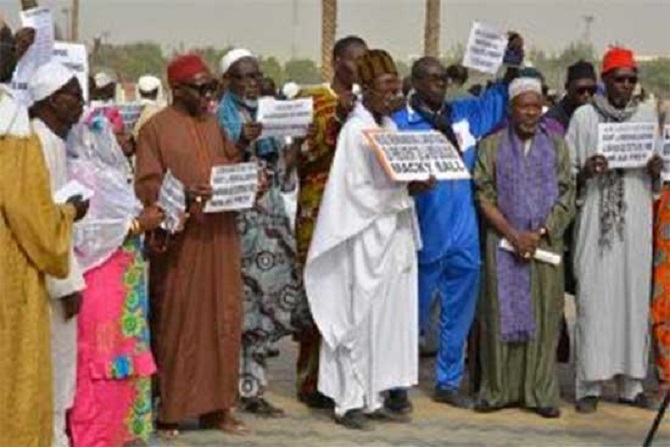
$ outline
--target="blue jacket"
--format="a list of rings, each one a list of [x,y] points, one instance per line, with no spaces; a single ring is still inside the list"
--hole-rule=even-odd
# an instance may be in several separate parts
[[[419,262],[423,264],[435,262],[452,253],[465,252],[477,266],[480,261],[479,232],[477,216],[473,195],[473,180],[457,180],[455,181],[440,181],[433,190],[416,197],[416,205],[423,242],[423,249],[419,254]],[[478,140],[492,130],[501,120],[505,114],[508,101],[508,86],[502,82],[496,82],[479,97],[459,99],[450,103],[452,127],[459,141],[465,163],[472,174],[476,159],[476,145]],[[400,131],[432,130],[431,125],[409,106],[392,116]]]

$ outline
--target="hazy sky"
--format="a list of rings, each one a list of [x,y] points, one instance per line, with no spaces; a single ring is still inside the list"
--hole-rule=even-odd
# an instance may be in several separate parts
[[[223,46],[239,44],[263,55],[274,55],[282,59],[290,58],[294,42],[297,56],[317,58],[320,50],[320,0],[81,0],[81,34],[85,41],[104,32],[109,33],[109,39],[114,43],[142,40],[157,40],[167,47],[206,45]],[[583,35],[585,27],[584,15],[593,15],[592,40],[600,51],[613,42],[629,45],[643,55],[670,55],[670,0],[443,0],[441,46],[443,51],[466,40],[473,20],[480,20],[505,29],[514,28],[523,33],[529,45],[552,51],[559,49]],[[338,36],[354,33],[362,36],[374,47],[382,47],[392,52],[394,56],[404,59],[422,53],[424,0],[339,0]],[[19,0],[0,0],[0,8],[10,23],[16,24]],[[64,23],[61,7],[70,2],[54,0],[40,0],[41,4],[55,7],[57,20]],[[297,11],[294,18],[294,3]]]

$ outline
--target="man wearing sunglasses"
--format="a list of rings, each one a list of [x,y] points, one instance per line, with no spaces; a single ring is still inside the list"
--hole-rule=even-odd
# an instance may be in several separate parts
[[[576,224],[574,266],[577,283],[576,370],[576,410],[582,413],[596,412],[604,382],[614,378],[618,384],[619,403],[644,408],[650,406],[641,384],[647,373],[648,348],[649,302],[652,271],[652,226],[653,180],[657,179],[663,166],[662,159],[656,154],[643,169],[609,169],[607,160],[597,153],[599,123],[658,123],[656,109],[633,98],[633,92],[638,80],[638,70],[632,51],[624,48],[611,48],[604,57],[601,75],[606,88],[606,94],[594,96],[592,102],[577,110],[572,118],[566,138],[570,149],[573,168],[577,174],[578,208]]]
[[[140,131],[137,147],[136,193],[146,207],[157,202],[164,176],[168,170],[184,184],[189,217],[180,233],[173,235],[157,232],[149,237],[166,241],[162,247],[153,247],[149,252],[150,259],[152,331],[153,351],[157,362],[160,403],[158,410],[158,428],[161,435],[170,438],[177,435],[180,422],[199,417],[203,428],[217,429],[232,434],[247,434],[246,426],[234,417],[232,410],[238,397],[239,359],[242,316],[242,291],[239,242],[235,213],[203,213],[203,207],[212,194],[210,179],[212,167],[237,161],[238,151],[219,126],[216,116],[212,113],[217,85],[209,69],[199,56],[191,54],[177,57],[168,66],[168,80],[173,99],[172,105],[157,113]]]
[[[588,103],[596,92],[597,88],[597,80],[595,70],[592,64],[583,60],[581,60],[568,67],[565,87],[566,93],[559,103],[550,109],[545,116],[554,120],[561,124],[566,132],[567,131],[570,121],[575,111],[580,107]]]

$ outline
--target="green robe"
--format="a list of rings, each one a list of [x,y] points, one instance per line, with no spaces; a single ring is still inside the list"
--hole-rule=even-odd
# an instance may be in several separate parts
[[[480,332],[480,354],[482,377],[479,397],[495,408],[516,404],[531,408],[558,407],[560,397],[555,362],[555,356],[564,304],[563,265],[555,266],[531,260],[531,299],[537,328],[533,340],[523,343],[504,343],[500,336],[499,322],[496,253],[501,238],[485,220],[483,224],[484,264],[484,274],[477,316]],[[572,175],[568,149],[562,137],[554,136],[553,140],[557,155],[557,177],[559,184],[559,197],[544,224],[548,232],[540,247],[555,253],[563,253],[563,234],[573,217],[575,210],[575,183]],[[505,128],[480,142],[474,176],[476,187],[476,202],[496,205],[497,201],[495,162],[501,138],[508,129]]]

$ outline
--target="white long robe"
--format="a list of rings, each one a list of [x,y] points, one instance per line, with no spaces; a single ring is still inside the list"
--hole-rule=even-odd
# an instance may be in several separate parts
[[[413,200],[408,194],[405,185],[390,182],[377,162],[363,135],[362,130],[379,128],[370,113],[359,103],[341,131],[305,269],[305,285],[313,316],[323,337],[319,375],[319,390],[334,399],[338,416],[352,409],[376,410],[382,406],[381,392],[392,388],[414,386],[418,380],[418,314],[417,253],[420,244]],[[391,119],[385,119],[382,128],[395,129]]]
[[[70,256],[70,273],[66,279],[58,279],[51,277],[46,278],[47,290],[51,299],[51,344],[54,378],[54,447],[67,447],[69,442],[65,433],[66,423],[65,417],[67,410],[73,406],[76,383],[77,321],[76,317],[66,321],[63,312],[63,307],[59,299],[84,290],[86,284],[72,248]],[[52,194],[56,192],[68,182],[66,156],[66,146],[64,141],[50,130],[42,121],[35,119],[32,123],[33,130],[40,140],[46,163],[51,179]]]
[[[613,235],[611,248],[602,249],[599,244],[600,232],[600,209],[601,192],[595,180],[589,180],[578,200],[578,210],[575,232],[574,269],[578,283],[576,300],[577,306],[576,345],[578,394],[589,395],[593,393],[579,391],[587,386],[584,382],[597,382],[607,380],[619,375],[638,381],[646,377],[649,343],[649,312],[651,292],[652,260],[652,214],[653,196],[651,180],[645,169],[631,169],[624,172],[625,224],[622,240],[617,233]],[[576,111],[566,136],[574,171],[578,172],[589,158],[597,153],[598,125],[605,120],[590,104]],[[642,104],[628,122],[658,122],[656,112],[649,106]],[[641,383],[635,388],[641,392]]]

